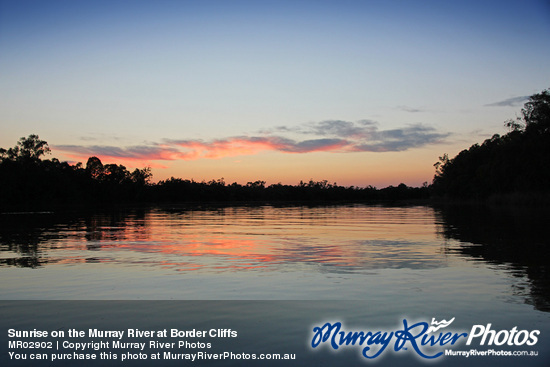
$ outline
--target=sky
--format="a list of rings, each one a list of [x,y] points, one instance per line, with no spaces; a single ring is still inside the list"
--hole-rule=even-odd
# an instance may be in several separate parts
[[[0,147],[12,148],[20,137],[36,134],[49,143],[53,156],[63,161],[86,163],[88,157],[97,156],[105,163],[123,164],[130,169],[151,166],[154,181],[175,177],[198,181],[218,179],[244,184],[257,180],[294,185],[302,181],[325,180],[342,185],[385,187],[402,183],[416,187],[433,180],[435,162],[446,152],[452,157],[469,146],[506,131],[503,123],[518,116],[527,97],[550,87],[550,0],[453,1],[297,1],[161,1],[60,1],[0,0]]]

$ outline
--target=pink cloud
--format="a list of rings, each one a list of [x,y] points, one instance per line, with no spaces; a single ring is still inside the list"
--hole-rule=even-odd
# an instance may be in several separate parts
[[[125,147],[94,145],[90,146],[68,145],[57,145],[52,148],[65,152],[70,157],[86,159],[91,156],[96,156],[101,159],[139,163],[159,168],[158,163],[150,163],[156,161],[215,159],[226,157],[257,154],[262,151],[275,151],[289,153],[331,152],[375,152],[402,151],[413,148],[441,142],[449,134],[439,133],[435,129],[420,124],[410,125],[403,128],[388,130],[379,130],[376,123],[368,120],[360,121],[356,123],[336,120],[318,122],[296,127],[278,127],[277,132],[292,132],[299,135],[313,135],[315,138],[298,141],[264,132],[265,136],[239,136],[207,141],[199,140],[186,140],[166,139],[161,143]]]

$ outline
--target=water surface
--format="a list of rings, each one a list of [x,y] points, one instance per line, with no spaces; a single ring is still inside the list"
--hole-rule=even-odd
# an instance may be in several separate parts
[[[434,208],[427,206],[393,206],[344,205],[340,206],[254,206],[202,208],[146,208],[86,213],[74,212],[52,213],[2,213],[0,229],[0,271],[3,280],[1,298],[7,299],[318,299],[391,300],[398,295],[412,302],[428,299],[445,304],[470,303],[472,307],[484,301],[512,304],[529,304],[540,310],[548,311],[548,274],[546,265],[548,242],[542,230],[548,218],[530,211],[518,213],[499,210],[488,212],[478,208]]]
[[[274,345],[288,346],[290,339],[308,359],[307,365],[316,365],[327,356],[304,349],[312,324],[326,320],[339,320],[350,325],[367,325],[388,329],[404,318],[420,320],[457,318],[456,327],[490,323],[499,329],[541,330],[541,341],[533,348],[542,354],[536,359],[520,360],[527,365],[545,365],[550,358],[548,346],[550,330],[549,241],[546,235],[546,225],[550,218],[544,210],[512,208],[339,205],[335,206],[268,206],[140,208],[85,212],[0,213],[0,263],[2,311],[8,326],[33,328],[37,325],[54,328],[62,321],[85,328],[100,324],[147,325],[186,323],[190,329],[197,323],[239,324],[252,341],[261,338],[263,328],[274,328],[278,331],[263,342],[267,351]],[[90,303],[71,303],[67,300],[225,300],[244,303],[172,303],[168,304]],[[491,361],[503,366],[516,366],[519,360],[476,358],[474,365],[484,365]],[[332,356],[341,362],[355,363],[362,358],[350,352]],[[449,357],[445,364],[460,366],[465,360]],[[396,356],[394,361],[388,365],[399,365],[404,361]],[[406,363],[422,365],[422,361],[408,359]],[[64,300],[68,303],[47,303],[47,300]],[[301,300],[306,302],[280,303],[284,300]],[[263,304],[256,300],[273,300]],[[196,315],[191,320],[184,315]]]

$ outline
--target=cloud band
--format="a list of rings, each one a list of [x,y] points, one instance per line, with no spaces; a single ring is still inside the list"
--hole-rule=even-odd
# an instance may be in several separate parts
[[[441,143],[449,134],[436,131],[433,127],[426,126],[422,124],[413,124],[402,128],[387,130],[380,130],[376,122],[365,120],[354,122],[338,120],[328,120],[320,122],[306,124],[295,127],[280,126],[269,131],[263,131],[260,136],[237,136],[213,140],[165,139],[161,142],[125,147],[98,145],[54,145],[53,149],[62,151],[74,157],[82,157],[97,156],[103,159],[118,159],[138,161],[142,162],[157,161],[212,159],[230,156],[251,155],[264,151],[275,151],[287,153],[334,152],[342,153],[363,152],[397,152],[432,144]],[[292,139],[280,135],[284,133],[300,136],[307,135],[305,139]]]

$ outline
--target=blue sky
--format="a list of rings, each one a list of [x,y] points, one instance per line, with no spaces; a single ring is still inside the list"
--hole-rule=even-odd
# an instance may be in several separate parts
[[[0,147],[12,147],[19,137],[35,133],[50,144],[54,155],[62,160],[83,161],[93,154],[105,161],[140,167],[151,164],[156,179],[174,176],[199,180],[220,178],[243,183],[256,179],[294,184],[310,178],[360,186],[406,183],[414,186],[433,178],[433,164],[442,153],[453,154],[496,133],[504,133],[503,122],[518,115],[525,97],[550,87],[550,3],[546,1],[101,1],[2,1],[0,11]]]

